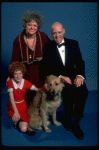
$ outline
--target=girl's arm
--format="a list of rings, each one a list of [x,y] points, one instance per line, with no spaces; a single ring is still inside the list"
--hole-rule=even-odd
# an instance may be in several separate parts
[[[30,89],[31,90],[38,91],[39,89],[34,85],[32,85]]]
[[[34,89],[34,91],[38,91],[39,90],[36,86]]]
[[[27,89],[34,90],[34,91],[38,91],[39,90],[35,85],[31,83],[27,80],[24,81],[26,81]]]
[[[13,92],[9,92],[9,95],[12,106],[14,111],[14,115],[13,115],[12,119],[14,122],[18,122],[20,118],[20,116],[17,109],[14,99],[14,95]]]

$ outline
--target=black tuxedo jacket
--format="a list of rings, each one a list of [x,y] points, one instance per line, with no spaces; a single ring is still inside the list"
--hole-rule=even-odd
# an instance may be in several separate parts
[[[40,74],[41,81],[45,82],[43,81],[45,80],[47,76],[52,74],[57,76],[61,75],[69,77],[72,81],[75,79],[76,75],[82,75],[85,79],[85,63],[82,59],[82,58],[79,46],[77,41],[65,38],[64,37],[65,43],[65,66],[63,65],[62,60],[60,56],[59,52],[57,48],[57,45],[55,41],[52,41],[44,48],[43,53],[43,59],[41,63],[39,72]]]

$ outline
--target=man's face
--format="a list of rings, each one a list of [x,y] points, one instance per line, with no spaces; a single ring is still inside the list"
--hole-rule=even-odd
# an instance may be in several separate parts
[[[53,38],[56,42],[57,43],[61,43],[63,38],[64,32],[65,34],[65,29],[63,29],[63,28],[60,24],[56,26],[51,27],[53,28],[52,29],[51,33],[53,37]]]

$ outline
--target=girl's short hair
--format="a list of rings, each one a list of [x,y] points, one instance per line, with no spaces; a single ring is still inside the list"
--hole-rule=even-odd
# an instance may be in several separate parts
[[[38,25],[38,29],[40,29],[42,25],[43,21],[43,15],[38,12],[34,11],[35,10],[30,10],[29,12],[29,10],[25,12],[21,20],[22,22],[23,27],[26,27],[26,23],[28,23],[32,21],[32,20],[36,21]]]
[[[14,77],[14,72],[20,70],[22,71],[23,75],[26,73],[26,67],[22,62],[16,61],[10,64],[8,69],[9,73],[11,76],[12,77]]]

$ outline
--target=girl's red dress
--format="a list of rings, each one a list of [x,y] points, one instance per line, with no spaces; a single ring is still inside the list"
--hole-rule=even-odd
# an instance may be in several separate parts
[[[28,122],[27,109],[27,107],[25,99],[25,94],[27,89],[29,89],[33,88],[34,84],[33,86],[28,80],[22,79],[21,82],[20,87],[17,87],[17,85],[15,81],[13,80],[15,79],[10,79],[7,83],[7,88],[8,92],[12,92],[12,90],[14,94],[14,98],[16,106],[20,115],[20,119],[21,119],[26,122]],[[12,118],[14,114],[14,112],[10,99],[9,101],[6,108],[7,110],[7,114],[8,114],[10,118]]]

